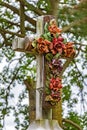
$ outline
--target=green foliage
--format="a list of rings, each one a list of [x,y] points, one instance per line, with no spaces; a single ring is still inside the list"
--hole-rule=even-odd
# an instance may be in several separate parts
[[[46,11],[46,12],[50,12],[49,11],[51,7],[50,0],[38,0],[37,4],[38,8],[39,8]]]
[[[80,125],[82,129],[82,121],[83,123],[82,117],[78,116],[79,115],[73,112],[70,112],[69,115],[68,119],[71,120],[75,121],[73,122],[79,125],[79,127]],[[75,128],[75,126],[68,123],[65,123],[65,130],[77,130],[77,128]]]
[[[71,88],[68,84],[67,86],[64,86],[63,91],[63,99],[65,102],[65,100],[69,102],[71,95]]]
[[[86,7],[87,6],[87,2],[82,2],[81,4],[77,5],[76,1],[70,2],[68,2],[68,0],[64,3],[67,3],[66,6],[62,7],[60,7],[59,14],[59,23],[61,23],[62,27],[66,26],[74,22],[76,22],[76,24],[72,27],[69,29],[69,32],[73,34],[76,38],[77,40],[80,36],[85,38],[86,40],[87,36],[87,24],[85,24],[86,18],[87,14],[86,16],[87,12]],[[82,22],[80,23],[79,21],[81,20]]]
[[[26,130],[28,127],[28,122],[29,118],[28,111],[29,109],[27,105],[22,103],[22,101],[26,96],[26,90],[24,94],[24,90],[21,94],[20,92],[19,99],[17,106],[17,109],[14,109],[14,113],[15,119],[14,121],[16,125],[15,124],[15,128],[18,130],[21,129],[22,130]],[[21,116],[21,120],[20,118]]]

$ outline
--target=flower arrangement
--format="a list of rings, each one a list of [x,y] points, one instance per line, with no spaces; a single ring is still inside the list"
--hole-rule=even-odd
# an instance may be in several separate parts
[[[45,23],[44,28],[44,34],[42,34],[40,38],[37,39],[32,42],[32,45],[37,51],[38,52],[41,54],[53,53],[51,54],[56,55],[58,53],[63,56],[67,57],[71,57],[75,55],[75,50],[72,42],[66,42],[66,39],[63,38],[61,34],[61,29],[58,28],[56,24],[56,22],[53,18],[49,23]]]
[[[46,101],[58,101],[56,102],[60,101],[61,97],[60,94],[61,96],[62,81],[60,77],[60,74],[63,68],[63,67],[62,63],[61,58],[65,57],[66,58],[70,58],[75,56],[75,52],[74,45],[72,42],[67,42],[67,40],[63,38],[61,32],[62,32],[60,28],[58,28],[55,20],[53,18],[49,23],[45,23],[44,28],[44,32],[40,37],[36,39],[32,42],[32,46],[35,50],[37,52],[41,54],[44,54],[46,62],[45,66],[46,70],[46,78],[45,76],[46,82],[45,84],[46,88]]]

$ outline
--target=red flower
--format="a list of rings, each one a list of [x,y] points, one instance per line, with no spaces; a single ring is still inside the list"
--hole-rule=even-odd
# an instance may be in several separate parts
[[[59,39],[57,40],[63,42],[64,40],[65,39],[61,36],[60,36],[56,39]]]
[[[61,99],[61,91],[60,90],[62,87],[61,79],[58,77],[56,78],[51,78],[50,81],[50,85],[51,93],[50,94],[52,98],[56,101],[62,100]]]
[[[64,45],[62,41],[64,40],[59,38],[54,38],[52,42],[53,42],[53,50],[51,50],[53,54],[60,53],[61,55],[65,47],[65,43]]]
[[[57,91],[61,89],[62,88],[61,79],[59,78],[51,78],[50,81],[50,89],[54,91]]]

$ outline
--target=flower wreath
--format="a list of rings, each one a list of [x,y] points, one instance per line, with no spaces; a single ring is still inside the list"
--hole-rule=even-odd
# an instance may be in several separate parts
[[[62,81],[59,75],[60,75],[61,72],[63,68],[62,62],[60,58],[64,57],[69,58],[74,57],[75,55],[75,51],[74,44],[71,42],[67,42],[67,40],[62,37],[61,32],[62,32],[60,28],[58,28],[55,20],[53,18],[49,23],[45,23],[44,28],[44,32],[40,37],[36,39],[32,42],[32,46],[36,51],[37,52],[41,54],[44,54],[45,56],[46,61],[47,63],[45,67],[46,67],[46,75],[49,75],[46,78],[46,83],[45,87],[46,96],[45,100],[47,101],[51,100],[49,101],[58,101],[56,102],[60,101],[61,97],[60,94],[61,96]]]

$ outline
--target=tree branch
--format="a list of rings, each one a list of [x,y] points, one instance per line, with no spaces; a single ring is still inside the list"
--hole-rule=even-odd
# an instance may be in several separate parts
[[[21,34],[25,36],[25,16],[24,11],[25,13],[24,4],[23,6],[22,1],[20,1],[20,26]]]
[[[22,4],[28,8],[30,10],[39,15],[45,15],[44,11],[43,13],[41,9],[40,11],[40,9],[36,7],[24,0],[16,0],[22,2]]]
[[[72,125],[79,130],[83,130],[82,129],[79,125],[68,119],[64,119],[63,117],[62,121],[68,123]]]
[[[21,26],[17,23],[11,22],[11,21],[4,18],[0,18],[1,23],[2,22],[5,22],[14,26],[14,25],[19,27]],[[25,29],[27,31],[31,31],[35,33],[36,33],[36,29],[32,28],[31,28],[28,26],[26,26]]]
[[[14,35],[20,37],[24,37],[24,35],[20,34],[18,33],[20,32],[15,32],[9,31],[5,29],[1,29],[0,27],[0,32],[1,34],[4,39],[2,46],[1,44],[0,47],[1,49],[3,46],[3,45],[7,46],[11,46],[11,43],[7,41],[10,39],[6,38],[5,34],[9,34],[12,35],[11,37],[15,36]],[[29,27],[25,27],[26,31],[31,31],[35,33],[36,33],[36,29],[34,29]]]
[[[2,32],[6,34],[7,33],[8,34],[15,35],[19,37],[25,37],[23,35],[18,33],[19,32],[14,32],[6,30],[0,28],[0,33],[2,33]]]
[[[60,74],[61,78],[63,74],[69,65],[73,58],[68,58],[65,63],[64,63],[62,72]]]
[[[50,14],[55,16],[57,22],[58,18],[58,10],[59,0],[56,0],[52,1],[54,0],[49,0],[51,7],[49,14],[50,12]]]
[[[79,25],[81,25],[83,23],[87,23],[87,17],[85,17],[85,18],[77,20],[75,20],[75,21],[71,23],[67,26],[62,29],[62,32],[65,32],[69,30],[73,27]]]
[[[82,43],[75,42],[76,45],[85,46],[87,46],[86,44],[82,44]]]
[[[35,85],[35,81],[32,80],[34,79],[26,79],[25,81],[24,79],[24,84],[25,84],[28,90],[29,96],[29,105],[30,103],[29,108],[29,122],[31,122],[35,120],[36,114],[36,103],[35,99],[36,101],[36,96]]]
[[[34,33],[36,33],[36,28],[34,29],[35,28],[31,28],[28,26],[24,28],[27,30],[25,31],[30,31]]]
[[[86,87],[87,85],[87,83],[83,80],[85,79],[83,75],[82,74],[82,73],[79,69],[77,64],[76,63],[74,59],[73,62],[75,64],[75,68],[76,68],[79,74],[79,78],[81,75],[82,79],[82,83],[83,82]],[[80,78],[80,80],[81,80],[81,79]],[[81,87],[81,89],[82,89],[82,88]]]
[[[10,5],[9,4],[5,2],[1,2],[0,4],[3,6],[4,6],[10,9],[11,10],[15,13],[19,15],[20,15],[19,9],[15,8],[14,6]],[[25,14],[25,20],[26,20],[34,26],[36,26],[36,21],[29,17]]]
[[[19,24],[15,22],[16,23],[9,21],[11,20],[9,20],[5,18],[1,18],[0,16],[0,22],[4,22],[12,25],[19,26]]]
[[[4,38],[3,44],[7,43],[8,42],[6,37],[5,33],[1,32],[3,33],[1,33],[3,38]]]
[[[18,9],[11,5],[5,2],[0,2],[0,5],[4,6],[8,8],[14,12],[14,13],[19,14],[19,13]]]

